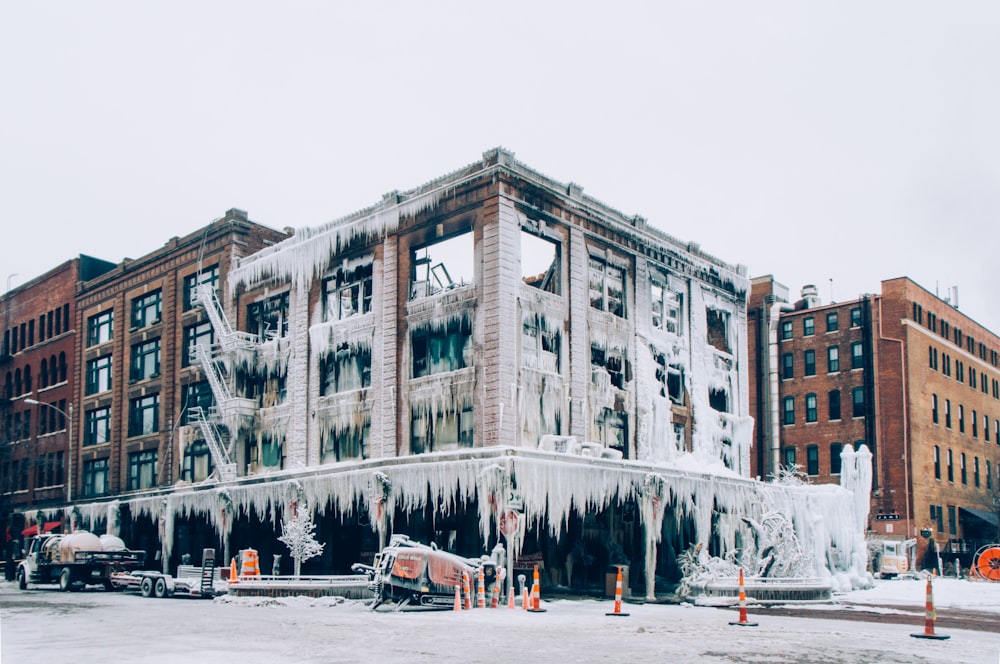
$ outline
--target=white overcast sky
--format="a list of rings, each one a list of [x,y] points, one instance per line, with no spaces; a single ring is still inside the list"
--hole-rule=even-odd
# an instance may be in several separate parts
[[[386,191],[408,189],[479,159],[486,149],[503,145],[529,166],[560,181],[580,183],[587,193],[732,263],[747,264],[752,275],[772,274],[797,296],[802,285],[816,283],[825,302],[878,291],[880,280],[905,275],[941,296],[957,285],[961,311],[1000,333],[1000,301],[996,294],[1000,226],[1000,2],[580,2],[10,2],[0,6],[0,279],[15,286],[80,253],[113,261],[138,257],[238,207],[272,228],[314,226],[375,203]]]

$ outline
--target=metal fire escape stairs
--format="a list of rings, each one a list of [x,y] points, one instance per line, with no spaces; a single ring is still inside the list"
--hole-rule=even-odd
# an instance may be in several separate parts
[[[224,431],[231,431],[233,422],[237,422],[241,418],[251,418],[256,414],[257,404],[255,400],[234,396],[220,365],[221,361],[225,355],[238,350],[253,350],[259,342],[255,335],[233,329],[226,316],[213,285],[203,282],[196,289],[195,300],[204,307],[218,340],[213,350],[199,344],[194,347],[194,359],[202,366],[217,405],[208,409],[196,406],[188,409],[192,424],[198,426],[208,446],[219,477],[223,481],[234,480],[237,475],[237,465],[235,461],[235,436]],[[224,429],[220,425],[231,424]]]

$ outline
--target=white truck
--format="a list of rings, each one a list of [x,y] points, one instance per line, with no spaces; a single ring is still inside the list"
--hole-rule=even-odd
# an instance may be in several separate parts
[[[97,536],[84,530],[68,534],[45,534],[29,538],[24,559],[18,565],[16,577],[19,588],[25,591],[29,584],[43,584],[58,583],[60,590],[69,591],[88,585],[101,585],[112,591],[111,575],[115,572],[141,569],[145,559],[145,552],[128,550],[120,538],[109,535]]]

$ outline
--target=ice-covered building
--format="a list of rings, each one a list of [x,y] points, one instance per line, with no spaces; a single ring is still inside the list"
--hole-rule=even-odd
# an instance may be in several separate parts
[[[253,545],[266,566],[287,511],[304,504],[316,512],[319,538],[333,544],[305,567],[339,572],[371,556],[394,531],[471,556],[504,542],[515,553],[515,573],[541,563],[546,585],[573,588],[603,587],[608,564],[630,565],[633,589],[649,596],[681,579],[680,554],[689,550],[732,560],[763,545],[760,525],[776,513],[798,534],[800,570],[819,577],[863,569],[864,544],[848,492],[836,487],[765,486],[749,477],[752,421],[748,414],[746,317],[747,273],[661,231],[520,163],[504,149],[493,149],[478,162],[406,192],[392,191],[374,206],[315,228],[298,229],[291,238],[238,260],[219,285],[198,290],[215,330],[215,346],[198,352],[216,400],[177,435],[206,438],[216,469],[208,481],[131,499],[130,514],[160,521],[165,560],[212,545],[227,551]],[[85,511],[101,518],[101,505]]]

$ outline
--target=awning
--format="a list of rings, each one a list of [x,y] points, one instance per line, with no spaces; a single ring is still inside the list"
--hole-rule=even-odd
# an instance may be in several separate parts
[[[964,507],[959,507],[960,511],[964,512],[993,526],[994,528],[998,527],[998,516],[997,512]]]
[[[63,521],[52,521],[45,523],[43,532],[47,533],[63,525]],[[37,524],[22,530],[22,536],[35,536],[38,532]]]

